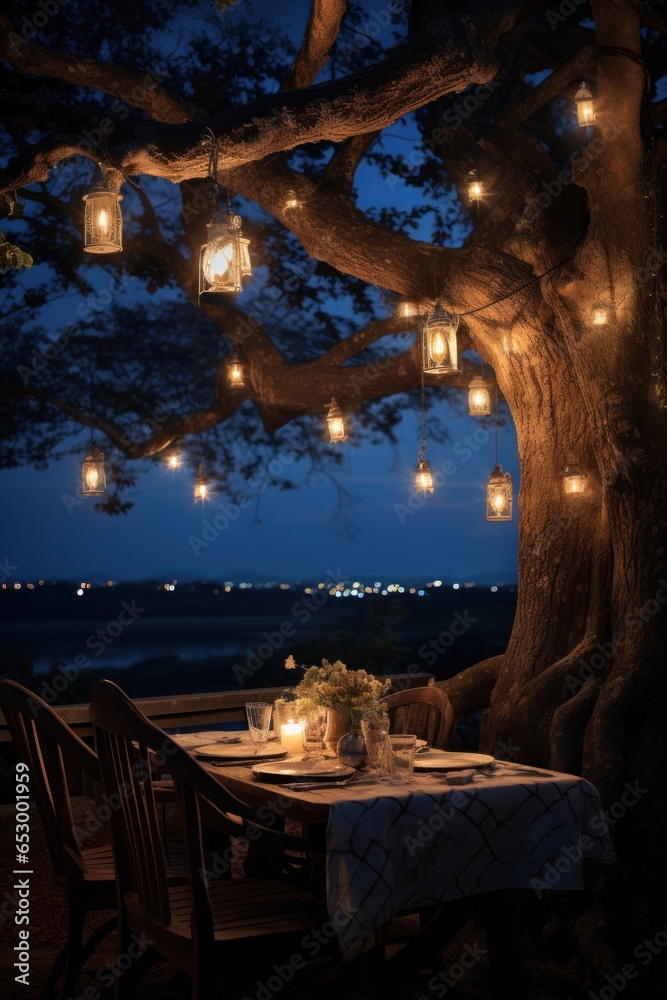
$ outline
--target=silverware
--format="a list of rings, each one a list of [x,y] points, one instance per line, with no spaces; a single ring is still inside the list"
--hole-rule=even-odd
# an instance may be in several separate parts
[[[261,758],[240,759],[234,760],[224,760],[226,761],[212,760],[195,754],[198,759],[213,766],[218,767],[245,766],[255,765]]]
[[[288,788],[291,790],[299,790],[303,791],[314,790],[325,790],[329,788],[337,788],[344,787],[353,782],[357,775],[352,775],[346,779],[339,781],[329,781],[325,779],[315,782],[297,782],[284,784],[282,787]]]

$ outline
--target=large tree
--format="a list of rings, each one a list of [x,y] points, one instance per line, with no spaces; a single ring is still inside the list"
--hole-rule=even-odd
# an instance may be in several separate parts
[[[662,337],[664,298],[665,59],[667,28],[659,2],[504,0],[395,2],[375,13],[335,0],[314,0],[299,49],[242,4],[104,5],[92,15],[77,1],[52,3],[21,3],[0,21],[0,52],[6,69],[0,111],[4,126],[0,188],[10,212],[16,191],[26,207],[23,223],[4,225],[14,242],[49,266],[48,283],[14,277],[5,300],[1,454],[5,465],[40,462],[70,446],[74,427],[93,427],[119,457],[111,511],[125,509],[120,488],[133,480],[131,464],[160,456],[178,440],[206,459],[230,491],[272,447],[291,447],[325,468],[335,457],[316,429],[332,395],[357,421],[359,437],[390,435],[394,415],[420,383],[420,340],[413,320],[379,318],[379,299],[406,296],[428,310],[440,296],[446,308],[466,316],[459,333],[464,375],[441,378],[439,391],[454,405],[482,360],[491,368],[517,429],[521,474],[518,608],[507,652],[468,669],[445,685],[460,718],[483,707],[482,747],[511,747],[518,759],[584,774],[597,785],[608,807],[620,801],[626,782],[647,789],[616,828],[622,861],[577,929],[599,969],[613,968],[604,912],[634,878],[647,906],[634,906],[636,932],[655,930],[650,902],[664,892],[664,869],[656,861],[666,830],[663,749],[667,402]],[[245,214],[257,278],[242,300],[198,307],[196,258],[210,213],[208,172],[213,158],[219,183]],[[97,164],[125,196],[125,251],[86,268],[80,250],[81,200]],[[44,340],[45,305],[73,291],[87,297],[88,311],[42,364],[33,352]],[[361,210],[354,178],[362,164],[398,202]],[[239,352],[250,373],[244,390],[230,390],[219,372],[225,345]],[[563,495],[562,470],[571,451],[588,472],[588,491],[578,499]],[[579,129],[572,99],[583,78],[595,93],[595,127]],[[396,157],[385,131],[401,121],[415,145]],[[485,198],[469,205],[465,179],[472,168],[484,182]]]

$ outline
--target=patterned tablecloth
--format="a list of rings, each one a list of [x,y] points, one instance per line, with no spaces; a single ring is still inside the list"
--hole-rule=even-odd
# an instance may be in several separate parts
[[[360,784],[327,793],[333,799],[327,829],[327,904],[344,956],[351,959],[372,945],[375,933],[396,913],[496,889],[531,888],[540,894],[549,889],[570,890],[583,888],[582,860],[610,862],[616,859],[597,791],[591,784],[579,777],[498,762],[491,772],[471,775],[464,785],[448,785],[444,775],[418,775],[412,784]]]

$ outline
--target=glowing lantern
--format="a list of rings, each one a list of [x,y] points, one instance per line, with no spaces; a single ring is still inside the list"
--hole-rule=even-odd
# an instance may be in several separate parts
[[[458,354],[457,333],[459,317],[446,311],[439,300],[433,313],[423,324],[423,372],[431,374],[457,372]]]
[[[402,299],[398,302],[397,309],[397,316],[404,319],[413,318],[418,316],[420,312],[418,304],[412,300],[406,299]]]
[[[92,444],[81,466],[81,493],[83,497],[92,496],[103,496],[106,492],[106,477],[104,463],[104,454],[95,450]]]
[[[327,415],[327,421],[331,443],[336,443],[346,441],[346,435],[344,421],[342,412],[335,399],[336,398],[332,398]]]
[[[84,218],[84,244],[83,249],[88,252],[100,254],[118,252],[122,250],[122,217],[119,203],[122,199],[122,195],[103,189],[99,189],[82,196],[85,203]]]
[[[166,463],[168,468],[174,470],[180,469],[182,463],[181,456],[178,452],[171,452],[167,457]]]
[[[569,455],[567,459],[567,464],[564,470],[563,477],[563,481],[564,491],[567,496],[577,496],[582,494],[586,491],[587,485],[587,475],[581,471],[574,455]]]
[[[415,491],[425,493],[434,493],[434,488],[432,475],[428,461],[426,459],[425,450],[423,447],[419,454],[415,479]]]
[[[244,387],[244,371],[243,364],[235,357],[231,357],[227,363],[227,375],[230,386],[235,387]]]
[[[291,210],[300,209],[303,204],[293,189],[288,189],[284,205],[284,210]]]
[[[205,501],[209,496],[209,488],[206,480],[204,477],[201,463],[200,463],[196,480],[194,486],[194,501]]]
[[[591,321],[593,325],[604,325],[607,323],[609,314],[607,307],[601,305],[593,308],[591,315]]]
[[[203,245],[200,252],[200,271],[199,298],[200,302],[218,302],[225,294],[238,293],[242,288],[242,278],[253,274],[248,249],[250,241],[243,237],[241,230],[242,220],[238,215],[218,213],[212,222],[207,225],[210,231],[208,242]]]
[[[507,472],[503,473],[502,468],[499,464],[494,467],[486,487],[487,494],[486,507],[486,519],[490,521],[508,521],[512,519],[512,487],[511,474]]]
[[[469,385],[469,414],[477,416],[489,415],[491,412],[491,402],[489,389],[486,382],[482,377],[476,376]]]
[[[471,170],[467,176],[468,201],[471,203],[481,200],[484,196],[484,189],[483,182],[477,178],[476,170]]]
[[[578,122],[580,126],[585,127],[593,125],[595,119],[594,102],[593,97],[585,82],[582,82],[580,88],[576,93],[574,98],[577,106]]]

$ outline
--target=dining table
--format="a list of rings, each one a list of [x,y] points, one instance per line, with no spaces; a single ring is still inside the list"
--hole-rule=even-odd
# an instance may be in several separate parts
[[[429,770],[425,764],[408,779],[379,776],[361,769],[342,787],[325,780],[301,788],[301,782],[278,780],[253,772],[253,746],[242,733],[234,734],[240,759],[200,760],[232,793],[257,810],[262,823],[274,816],[300,821],[321,843],[326,859],[326,904],[343,956],[350,961],[372,948],[393,916],[474,897],[502,901],[495,908],[495,929],[488,927],[506,976],[515,979],[519,965],[516,955],[508,963],[508,956],[517,945],[510,932],[509,891],[530,890],[540,898],[549,890],[583,890],[585,862],[612,863],[616,857],[598,793],[592,784],[581,777],[519,763],[492,759],[482,767]],[[285,763],[303,760],[303,755],[287,755]],[[514,982],[514,997],[523,995]]]

